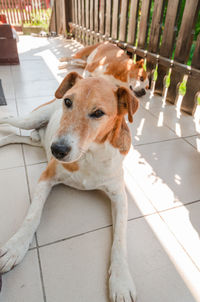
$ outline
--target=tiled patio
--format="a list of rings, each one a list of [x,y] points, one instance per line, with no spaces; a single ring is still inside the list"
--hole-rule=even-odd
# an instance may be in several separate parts
[[[141,105],[131,126],[134,147],[124,162],[126,184],[129,202],[128,241],[128,257],[131,271],[137,287],[138,302],[185,302],[200,301],[200,147],[199,124],[191,117],[179,113],[174,106],[164,103],[161,97],[153,97],[149,94],[141,100]],[[110,203],[103,193],[97,191],[91,192],[81,192],[61,185],[54,188],[47,201],[39,228],[30,249],[23,262],[10,272],[3,276],[3,287],[0,296],[0,302],[108,302],[108,276],[109,256],[111,244],[111,226]],[[35,107],[44,102],[52,99],[55,90],[66,73],[57,69],[59,56],[67,56],[79,49],[80,45],[75,42],[68,42],[58,38],[51,39],[22,36],[18,45],[21,64],[17,66],[0,67],[0,75],[8,105],[0,108],[0,115],[11,114],[16,115],[31,111]],[[42,149],[23,145],[9,145],[0,149],[0,246],[4,243],[19,227],[28,208],[35,185],[46,164],[46,158]],[[0,138],[17,129],[3,125],[0,129]]]

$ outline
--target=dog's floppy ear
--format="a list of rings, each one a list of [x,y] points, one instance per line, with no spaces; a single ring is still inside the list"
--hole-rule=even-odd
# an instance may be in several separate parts
[[[64,78],[62,82],[58,88],[55,93],[55,97],[58,99],[61,99],[63,97],[67,90],[68,90],[75,85],[75,84],[79,79],[83,79],[82,78],[79,74],[75,72],[72,72],[70,73]]]
[[[139,68],[143,68],[144,64],[144,59],[142,59],[138,61],[137,60],[136,64],[138,67]]]
[[[133,115],[137,110],[139,105],[139,101],[138,100],[132,92],[128,89],[124,87],[119,87],[116,92],[116,94],[118,102],[118,115],[124,115],[128,113],[128,118],[129,122],[133,123]]]

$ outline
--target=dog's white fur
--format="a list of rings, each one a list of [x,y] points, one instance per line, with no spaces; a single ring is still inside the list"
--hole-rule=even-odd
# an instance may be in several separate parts
[[[47,168],[42,175],[37,185],[33,199],[27,214],[22,225],[16,233],[5,245],[0,248],[0,272],[3,273],[9,271],[22,260],[28,249],[34,234],[39,224],[43,207],[52,187],[57,184],[62,183],[78,189],[85,190],[99,189],[105,192],[111,200],[114,234],[111,255],[111,263],[109,272],[110,276],[109,283],[111,301],[116,302],[122,301],[127,302],[135,301],[136,297],[136,290],[129,271],[126,256],[126,236],[127,214],[127,198],[124,186],[122,163],[125,155],[121,152],[107,140],[102,143],[94,142],[94,139],[84,146],[84,152],[80,151],[78,143],[80,138],[73,125],[67,129],[62,130],[62,134],[58,134],[58,131],[61,126],[63,112],[65,109],[62,101],[57,99],[44,106],[42,106],[25,117],[10,117],[1,119],[0,124],[6,123],[22,129],[37,129],[32,133],[32,137],[26,137],[15,135],[8,136],[0,140],[0,147],[12,143],[23,143],[38,146],[43,146],[46,151],[49,163]],[[52,167],[52,159],[51,144],[61,136],[66,138],[67,142],[74,146],[72,149],[73,156],[67,156],[61,161],[56,160],[56,166]],[[72,166],[75,159],[77,160],[79,168],[73,171],[63,166],[63,161],[68,162],[72,162]],[[90,81],[91,84],[98,80],[90,78],[83,81]],[[105,80],[101,79],[99,86],[107,84]],[[93,93],[96,87],[91,85],[91,90],[87,93]],[[79,80],[76,84],[76,92],[79,88],[79,83],[83,80]],[[97,121],[92,121],[94,128]],[[80,122],[77,119],[76,125]],[[71,89],[66,92],[70,93]]]

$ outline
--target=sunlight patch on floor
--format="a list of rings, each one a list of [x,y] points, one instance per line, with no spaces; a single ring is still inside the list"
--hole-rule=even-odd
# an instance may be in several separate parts
[[[17,44],[18,52],[19,54],[23,54],[27,52],[32,51],[38,48],[44,47],[48,47],[49,43],[50,44],[48,40],[46,39],[42,39],[39,42],[35,40],[34,43],[30,44],[30,40],[31,42],[33,41],[30,36],[26,36],[26,38],[21,41]],[[34,56],[38,56],[38,54],[37,52],[32,54]]]
[[[58,73],[58,69],[59,61],[55,55],[53,54],[51,50],[47,49],[39,53],[39,54],[42,58],[54,76],[59,83],[62,81],[63,77],[61,77]]]
[[[175,131],[177,136],[180,137],[181,137],[182,133],[181,134],[181,129],[180,124],[176,122],[175,125]]]
[[[164,114],[165,113],[161,112],[160,111],[157,125],[157,127],[162,127],[163,126]]]
[[[177,174],[175,174],[174,176],[174,180],[179,186],[181,183],[181,177]]]
[[[145,118],[142,118],[139,126],[137,129],[137,134],[135,135],[140,136],[142,135],[142,133],[145,121]]]
[[[184,96],[179,94],[176,102],[176,106],[177,118],[180,118],[181,114],[181,107],[182,101]]]
[[[175,199],[176,201],[176,205],[180,206],[184,204],[176,199],[174,192],[171,189],[155,172],[152,167],[141,155],[138,151],[131,148],[130,154],[126,157],[124,165],[125,171],[129,170],[129,166],[134,172],[134,176],[130,174],[130,171],[126,172],[125,173],[125,181],[128,191],[133,197],[135,202],[143,215],[147,212],[145,198],[151,201],[157,194],[156,198],[168,203],[170,201],[173,206]],[[154,220],[150,214],[144,218],[152,230],[179,274],[195,299],[199,300],[200,295],[199,278],[199,272],[187,254],[183,252],[181,245],[177,241],[174,236],[171,235],[167,226],[160,217]],[[189,212],[186,207],[181,207],[182,214],[187,218],[187,224],[184,231],[184,225],[183,228],[183,232],[188,232],[190,237],[192,238],[191,245],[195,249],[194,243],[200,244],[199,236],[197,232],[190,221]],[[177,185],[181,185],[181,176],[175,173],[174,177],[174,181]],[[140,189],[135,190],[133,183],[139,184]],[[143,179],[143,183],[137,183],[138,177]],[[135,164],[139,161],[139,165]]]
[[[154,219],[150,216],[145,217],[145,218],[155,235],[158,240],[167,254],[177,271],[188,288],[193,296],[197,300],[195,301],[199,301],[200,294],[199,277],[199,272],[197,268],[193,264],[193,263],[190,259],[186,253],[183,253],[181,245],[176,241],[175,237],[171,235],[167,227],[163,222],[161,218]],[[194,233],[197,232],[193,229]],[[192,226],[191,224],[191,228],[193,228]],[[187,209],[184,210],[187,211]]]
[[[124,161],[124,168],[131,172],[131,171],[135,171],[132,175],[132,176],[138,184],[143,192],[145,193],[149,200],[159,201],[163,205],[171,205],[171,207],[183,205],[175,195],[171,189],[156,173],[153,168],[141,155],[137,150],[132,148],[129,152]],[[155,152],[154,156],[154,160],[157,160],[157,156]]]

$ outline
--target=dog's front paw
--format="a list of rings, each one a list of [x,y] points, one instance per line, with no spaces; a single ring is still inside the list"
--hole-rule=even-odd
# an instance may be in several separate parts
[[[30,136],[31,140],[35,142],[37,142],[41,141],[41,139],[38,131],[37,130],[33,130],[32,132],[31,130]]]
[[[25,255],[29,247],[29,243],[28,242],[24,242],[21,240],[16,240],[15,238],[11,238],[4,246],[0,248],[0,273],[4,273],[7,272],[13,268],[18,264],[19,264]]]
[[[136,300],[136,289],[134,283],[127,267],[118,267],[116,266],[115,268],[111,268],[110,273],[109,285],[110,299],[113,302],[135,302]]]

